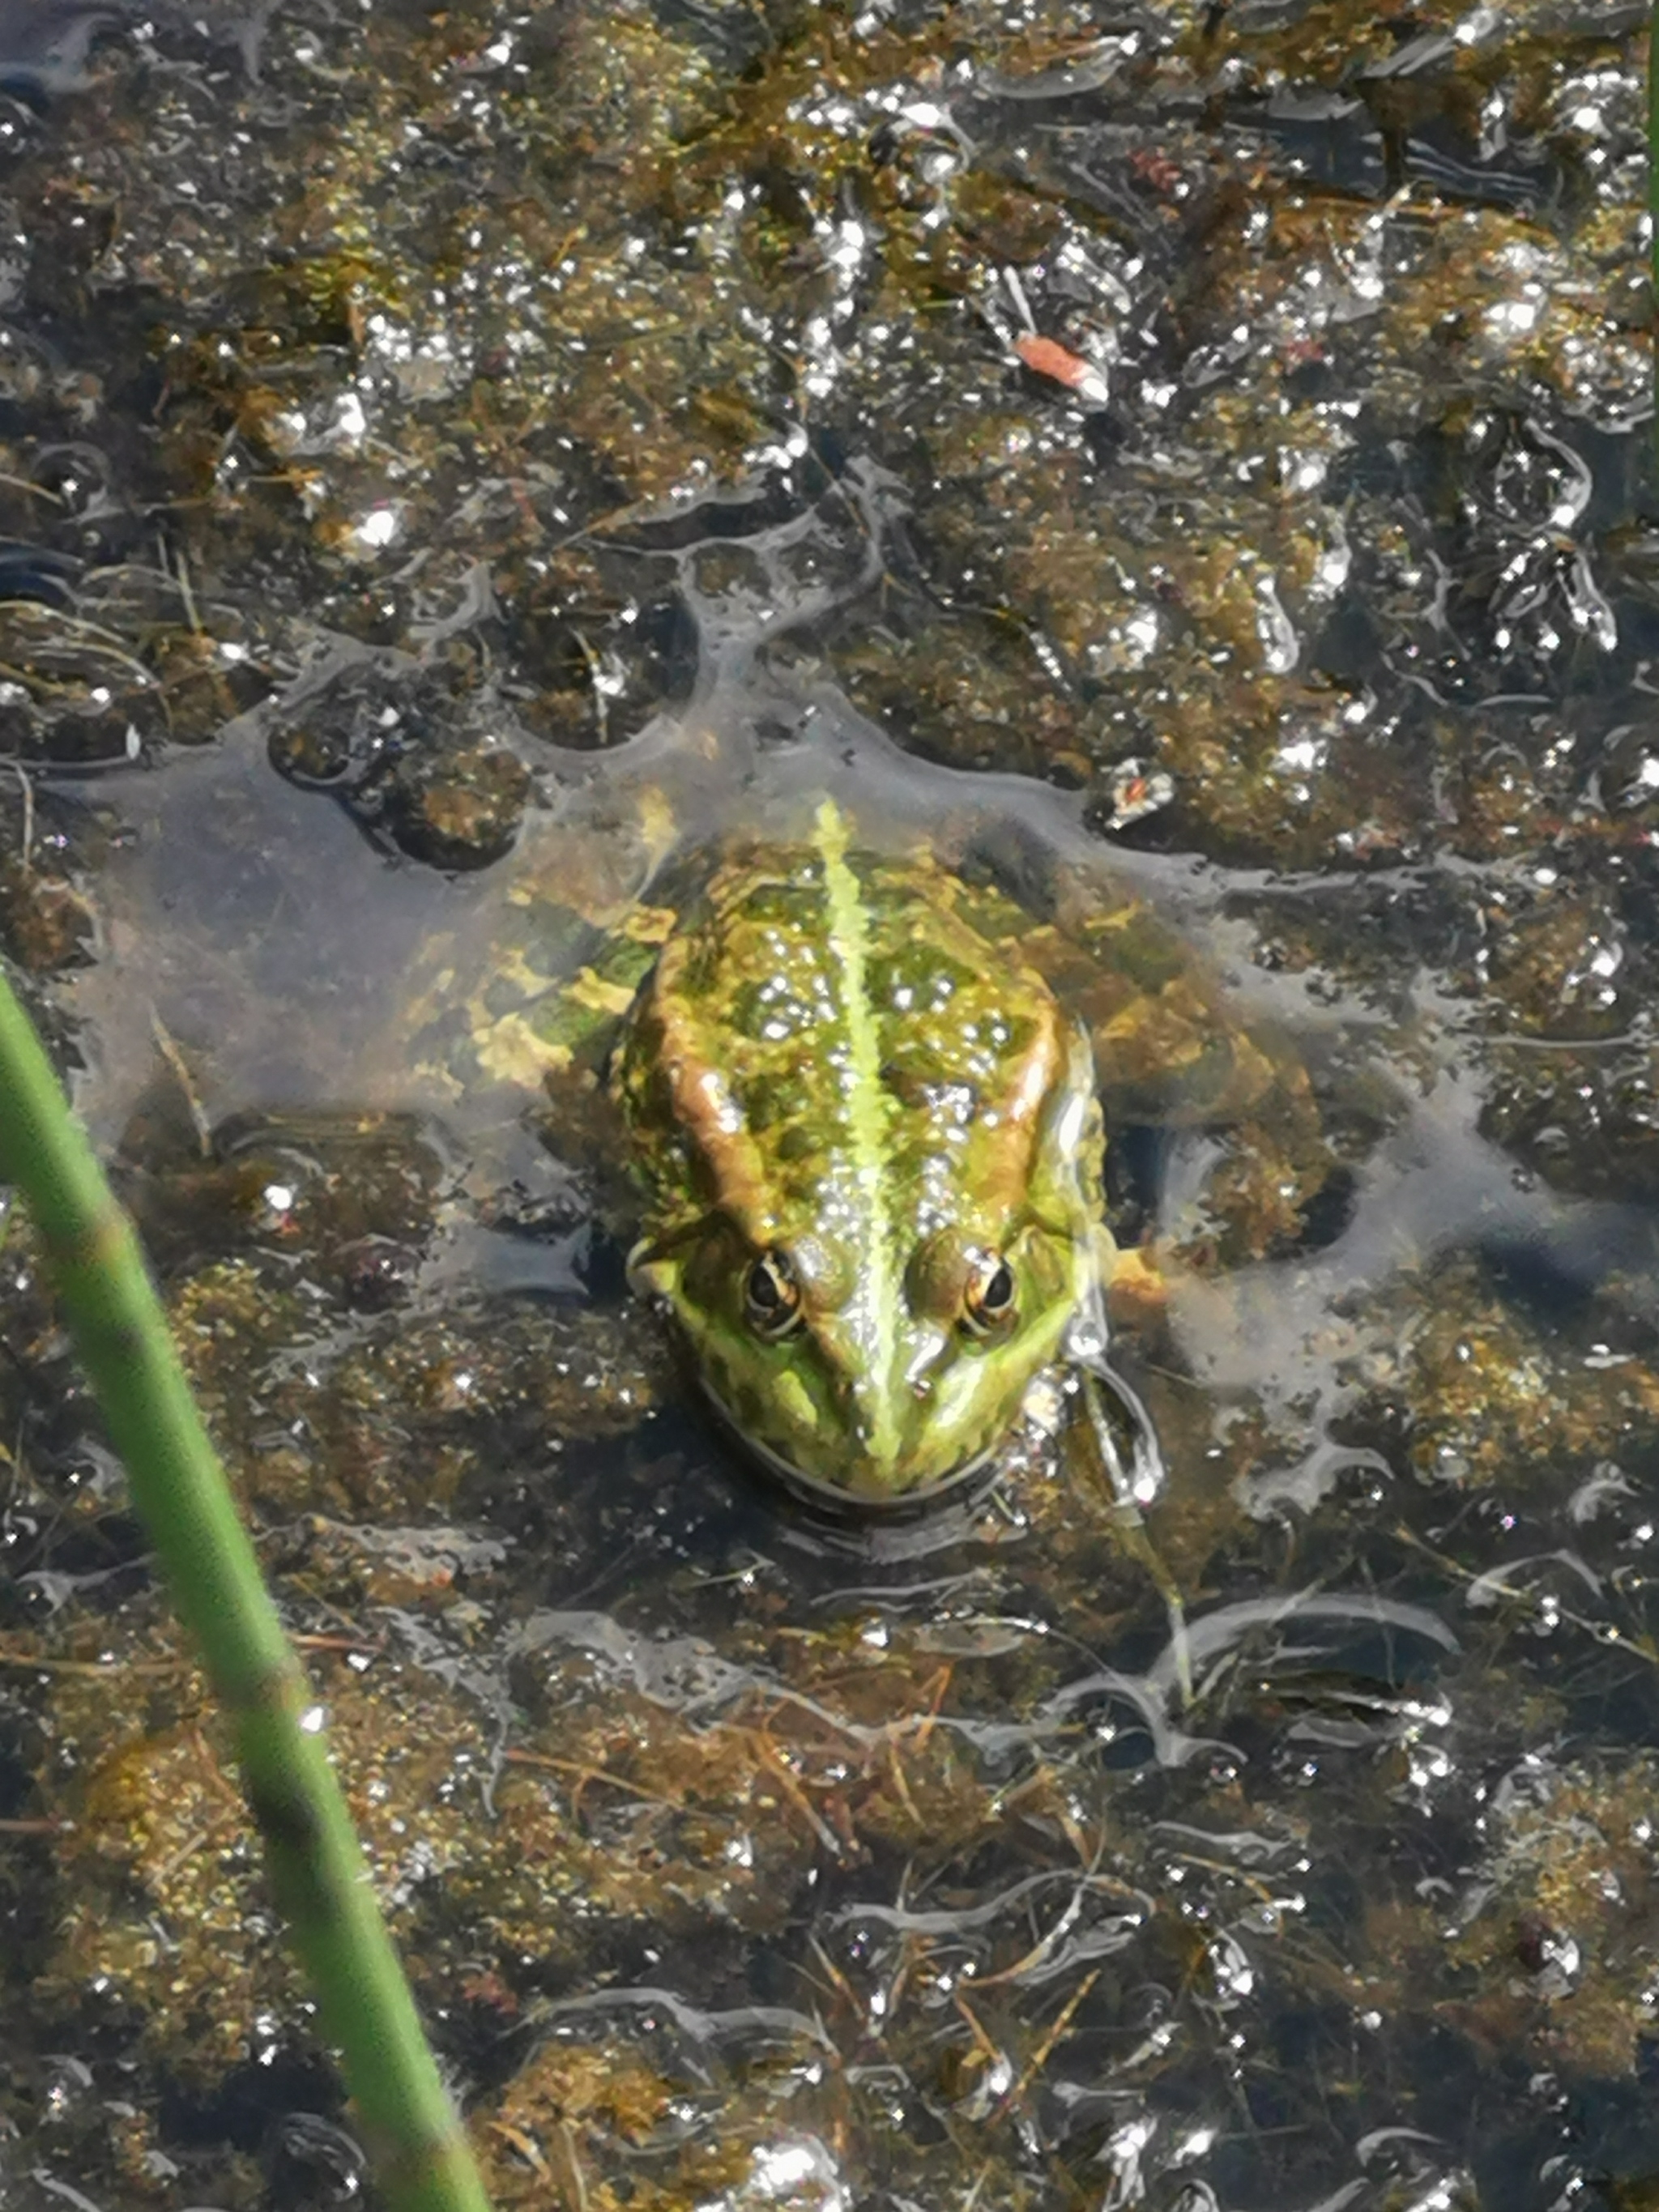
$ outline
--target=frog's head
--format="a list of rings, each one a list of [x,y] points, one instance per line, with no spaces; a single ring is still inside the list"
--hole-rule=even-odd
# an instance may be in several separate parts
[[[629,1267],[634,1284],[672,1310],[688,1343],[706,1391],[728,1424],[766,1465],[794,1486],[868,1504],[912,1498],[969,1473],[1008,1432],[1033,1377],[1054,1357],[1070,1318],[1095,1281],[1099,1264],[1099,1119],[1089,1045],[1079,1033],[1059,1060],[1018,1143],[1006,1127],[961,1149],[948,1199],[933,1208],[921,1203],[901,1158],[883,1161],[881,1191],[846,1167],[844,1182],[819,1184],[811,1206],[781,1218],[726,1202],[663,1229],[637,1247]]]

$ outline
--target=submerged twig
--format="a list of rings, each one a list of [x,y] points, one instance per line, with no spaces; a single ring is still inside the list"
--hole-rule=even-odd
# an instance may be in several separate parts
[[[212,1157],[211,1125],[182,1050],[152,1001],[150,1011],[150,1024],[154,1042],[182,1092],[197,1138],[198,1156],[205,1161]]]
[[[1005,2100],[1011,2106],[1019,2104],[1036,2079],[1039,2076],[1080,2008],[1100,1978],[1102,1969],[1097,1967],[1087,1973],[1071,1996],[1033,2053]]]
[[[0,1175],[22,1191],[132,1492],[232,1729],[246,1791],[264,1836],[270,1883],[317,1993],[324,2031],[341,2051],[344,2074],[388,2203],[403,2212],[487,2212],[487,2200],[374,1901],[361,1850],[323,1742],[319,1710],[262,1583],[252,1546],[187,1384],[131,1226],[112,1197],[86,1136],[74,1119],[26,1014],[0,975]]]

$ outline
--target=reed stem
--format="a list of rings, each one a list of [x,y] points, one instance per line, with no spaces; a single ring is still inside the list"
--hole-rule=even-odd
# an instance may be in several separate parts
[[[133,1229],[114,1199],[25,1012],[0,973],[0,1176],[21,1192],[140,1515],[162,1562],[179,1613],[199,1645],[213,1688],[230,1722],[246,1796],[264,1837],[269,1881],[317,1996],[323,2033],[337,2047],[364,2140],[386,2203],[398,2212],[489,2212],[487,2198],[380,1917],[345,1802],[326,1754],[319,1709],[263,1583],[252,1548],[179,1364]]]

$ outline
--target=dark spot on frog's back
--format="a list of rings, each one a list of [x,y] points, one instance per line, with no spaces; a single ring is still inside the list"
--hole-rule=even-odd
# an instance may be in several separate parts
[[[902,941],[890,953],[874,957],[867,970],[870,994],[878,1006],[904,1015],[946,1002],[976,981],[976,973],[966,963],[942,951],[919,935]]]
[[[777,979],[767,975],[744,981],[732,993],[730,1003],[730,1027],[738,1037],[774,1047],[788,1047],[810,1024],[810,1012],[796,992],[777,988]]]
[[[795,1158],[822,1145],[822,1133],[816,1129],[812,1119],[813,1101],[796,1065],[787,1072],[752,1076],[735,1085],[735,1099],[750,1130],[776,1133],[776,1150],[780,1158]]]
[[[754,884],[744,895],[736,911],[744,921],[763,925],[770,924],[791,927],[798,926],[803,918],[803,902],[817,887],[815,883],[807,883],[797,876],[787,878],[781,876],[766,878]]]
[[[677,970],[670,978],[660,962],[653,979],[655,988],[665,995],[668,991],[690,1003],[707,1001],[720,981],[723,963],[723,948],[713,931],[696,935],[689,934],[679,941],[683,948]]]
[[[944,1109],[949,1110],[951,1120],[964,1127],[978,1117],[981,1103],[980,1086],[969,1081],[942,1082],[935,1061],[927,1055],[911,1066],[892,1058],[884,1062],[880,1072],[882,1085],[901,1107],[931,1117]]]

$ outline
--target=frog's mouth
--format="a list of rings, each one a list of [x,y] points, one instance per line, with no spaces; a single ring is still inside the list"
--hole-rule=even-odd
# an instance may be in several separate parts
[[[977,1486],[988,1487],[996,1471],[996,1447],[990,1446],[937,1480],[889,1495],[854,1491],[809,1474],[747,1431],[706,1378],[699,1377],[703,1395],[721,1427],[746,1456],[798,1500],[817,1510],[827,1509],[841,1517],[888,1522],[916,1518],[948,1502],[959,1503]]]

